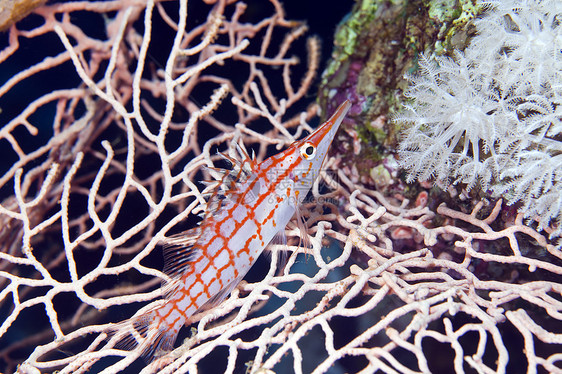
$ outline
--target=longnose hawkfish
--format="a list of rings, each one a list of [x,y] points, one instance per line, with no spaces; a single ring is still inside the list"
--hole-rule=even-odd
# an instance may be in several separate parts
[[[233,164],[233,169],[225,172],[208,201],[204,217],[199,226],[169,238],[164,248],[165,271],[173,281],[164,286],[165,303],[131,319],[128,329],[120,328],[117,334],[129,349],[136,345],[145,357],[159,356],[172,349],[179,331],[195,312],[211,309],[225,299],[247,273],[261,253],[277,234],[283,235],[287,224],[298,210],[298,205],[305,197],[319,173],[331,143],[344,117],[352,105],[347,100],[338,108],[333,116],[310,135],[293,143],[288,149],[259,163],[238,147],[242,161],[226,156]]]

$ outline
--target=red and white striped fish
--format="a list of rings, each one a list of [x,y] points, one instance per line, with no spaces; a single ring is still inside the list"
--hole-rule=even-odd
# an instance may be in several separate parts
[[[214,307],[228,296],[245,275],[265,248],[278,233],[283,234],[287,224],[298,209],[298,205],[305,197],[319,173],[331,143],[344,117],[352,105],[347,101],[340,106],[332,117],[314,132],[305,138],[295,142],[286,150],[259,163],[250,158],[245,151],[238,147],[242,160],[235,160],[225,155],[233,164],[233,170],[227,170],[209,200],[204,219],[198,227],[170,238],[164,250],[166,264],[165,271],[175,280],[163,288],[167,296],[165,304],[133,319],[129,325],[136,331],[119,331],[116,335],[128,335],[124,342],[136,345],[140,343],[144,356],[160,355],[172,349],[179,331],[195,312]],[[145,338],[139,343],[138,336]]]

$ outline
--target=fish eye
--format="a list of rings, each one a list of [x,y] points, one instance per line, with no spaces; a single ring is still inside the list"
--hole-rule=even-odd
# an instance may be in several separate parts
[[[312,143],[306,142],[300,149],[300,153],[302,157],[306,160],[310,160],[314,158],[316,152],[316,148]]]

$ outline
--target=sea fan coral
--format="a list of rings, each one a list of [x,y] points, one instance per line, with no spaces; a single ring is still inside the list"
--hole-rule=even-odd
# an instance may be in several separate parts
[[[399,149],[401,166],[408,170],[408,181],[434,179],[441,183],[466,183],[469,189],[478,184],[484,189],[503,196],[510,203],[521,202],[525,216],[537,221],[540,229],[553,225],[552,237],[562,236],[562,26],[562,2],[526,0],[480,2],[486,12],[475,23],[477,34],[463,52],[455,51],[453,57],[422,55],[420,59],[420,73],[407,77],[412,83],[405,96],[413,100],[395,120],[406,127]]]

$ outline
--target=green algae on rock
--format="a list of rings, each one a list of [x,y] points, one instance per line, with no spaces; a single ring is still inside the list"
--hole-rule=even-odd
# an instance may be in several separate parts
[[[403,76],[416,70],[419,53],[449,54],[455,49],[463,49],[473,32],[471,21],[481,10],[473,0],[420,0],[416,1],[396,0],[361,0],[356,2],[352,12],[343,19],[335,33],[335,42],[331,60],[323,73],[319,95],[319,101],[324,113],[330,113],[347,98],[352,102],[352,108],[343,126],[349,138],[341,142],[356,146],[335,145],[345,163],[356,167],[361,176],[368,176],[373,168],[392,155],[397,143],[398,126],[387,119],[400,108],[404,100],[402,93],[408,85]]]

